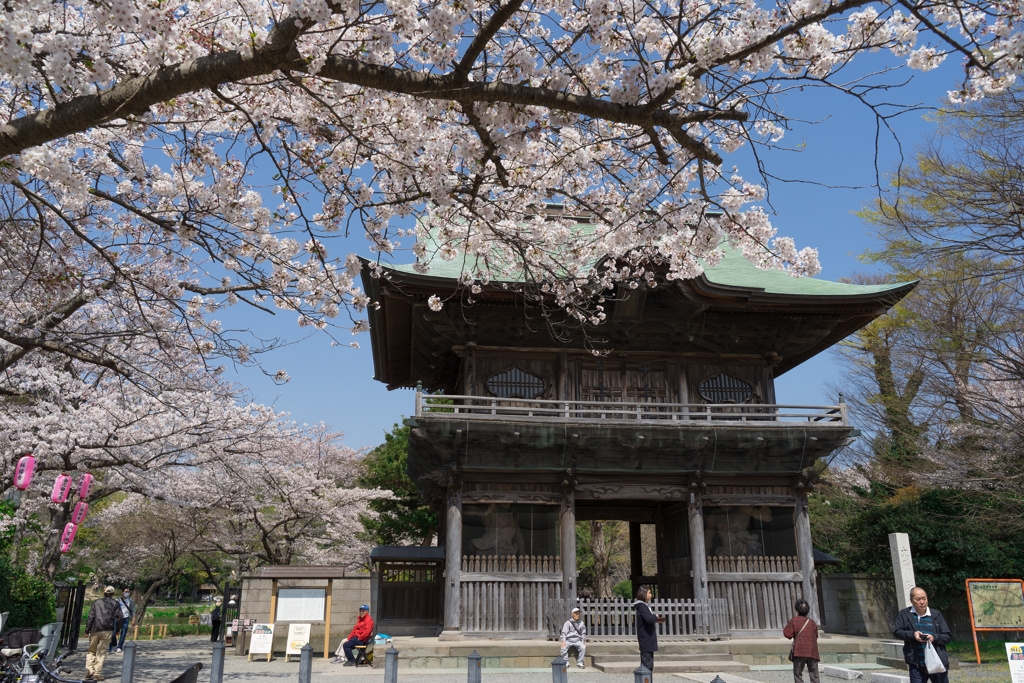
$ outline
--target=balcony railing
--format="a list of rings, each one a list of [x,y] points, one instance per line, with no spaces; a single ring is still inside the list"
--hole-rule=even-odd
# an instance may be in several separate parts
[[[572,422],[595,423],[651,421],[660,424],[680,423],[691,424],[705,422],[738,426],[745,425],[765,427],[767,423],[782,423],[844,428],[849,426],[846,405],[820,406],[808,406],[769,404],[683,404],[669,403],[577,401],[505,399],[490,397],[450,395],[445,396],[429,395],[417,390],[415,412],[416,417],[447,416],[458,419],[545,422]]]

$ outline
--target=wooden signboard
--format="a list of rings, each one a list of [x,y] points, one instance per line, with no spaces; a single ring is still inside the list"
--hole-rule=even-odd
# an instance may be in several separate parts
[[[981,663],[980,652],[977,639],[977,632],[1000,631],[1024,631],[1024,579],[989,579],[973,578],[965,581],[977,662]]]
[[[265,654],[268,662],[271,661],[273,646],[274,624],[254,624],[252,634],[249,645],[249,652],[248,661],[252,661],[253,654]]]

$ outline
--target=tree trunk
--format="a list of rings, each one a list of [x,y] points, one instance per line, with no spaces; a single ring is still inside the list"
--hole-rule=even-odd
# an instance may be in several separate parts
[[[606,546],[603,521],[592,520],[590,524],[591,528],[591,540],[594,565],[594,590],[598,598],[612,598],[612,592],[609,577],[609,556]]]
[[[59,570],[63,555],[60,551],[61,540],[65,526],[70,517],[70,504],[66,503],[57,509],[50,508],[50,516],[49,531],[43,543],[43,552],[39,561],[37,572],[49,582],[53,583]]]
[[[135,625],[141,625],[146,612],[149,599],[158,588],[168,582],[166,577],[156,580],[148,587],[137,602],[137,607],[134,622]]]

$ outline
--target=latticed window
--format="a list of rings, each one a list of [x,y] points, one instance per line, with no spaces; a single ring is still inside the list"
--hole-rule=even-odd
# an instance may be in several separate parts
[[[723,373],[718,376],[706,379],[699,384],[699,392],[701,397],[710,404],[737,404],[749,402],[754,396],[754,389],[748,382]]]
[[[486,380],[485,386],[492,395],[501,398],[534,399],[542,396],[546,388],[544,380],[517,367],[513,367],[492,376]]]
[[[580,401],[667,403],[669,398],[667,373],[661,369],[653,369],[645,363],[639,366],[626,369],[616,366],[609,368],[600,363],[595,367],[581,369],[580,379]]]

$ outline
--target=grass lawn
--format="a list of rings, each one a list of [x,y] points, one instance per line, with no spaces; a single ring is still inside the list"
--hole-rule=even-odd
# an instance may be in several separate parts
[[[978,645],[981,656],[982,664],[1006,663],[1006,653],[1004,641],[979,641]],[[947,647],[947,652],[954,655],[962,662],[975,662],[976,658],[973,640],[966,641],[952,641]]]

